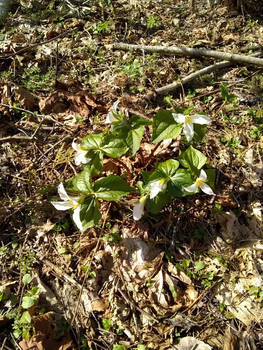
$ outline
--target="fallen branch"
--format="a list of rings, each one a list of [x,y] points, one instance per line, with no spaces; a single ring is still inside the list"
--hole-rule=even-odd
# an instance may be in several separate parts
[[[179,81],[175,82],[172,83],[157,89],[147,94],[145,98],[149,100],[152,99],[157,95],[164,95],[176,90],[186,84],[206,74],[209,74],[217,70],[222,69],[228,67],[232,65],[232,62],[228,61],[222,61],[224,62],[219,62],[217,63],[201,69],[195,72],[190,74]],[[258,52],[253,55],[253,57],[260,56],[262,52]]]
[[[232,65],[232,63],[228,61],[223,61],[209,66],[190,74],[179,81],[177,81],[157,89],[153,92],[150,92],[145,98],[149,100],[153,98],[155,94],[158,95],[164,95],[176,90],[186,84],[202,76],[203,75],[208,74],[217,70],[222,69],[228,67]]]
[[[195,57],[203,57],[201,56],[207,57],[214,58],[226,61],[245,64],[249,64],[263,67],[263,59],[255,57],[248,56],[219,51],[203,49],[199,49],[173,46],[168,47],[162,46],[151,46],[137,45],[122,43],[113,43],[111,47],[114,49],[125,50],[127,51],[132,50],[141,50],[145,52],[155,53],[159,53],[177,55]]]

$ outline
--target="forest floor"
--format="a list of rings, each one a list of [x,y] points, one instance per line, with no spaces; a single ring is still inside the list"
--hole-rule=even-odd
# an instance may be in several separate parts
[[[204,75],[164,96],[152,94],[152,98],[145,98],[151,92],[219,61],[206,57],[188,57],[130,50],[124,51],[112,47],[113,43],[122,42],[131,44],[173,46],[217,50],[246,56],[261,51],[263,43],[263,21],[254,15],[217,5],[211,8],[199,0],[194,14],[187,1],[128,0],[100,1],[90,0],[79,6],[67,6],[55,1],[20,1],[21,6],[2,21],[0,32],[0,200],[0,243],[0,349],[43,349],[47,350],[84,349],[161,349],[263,349],[263,214],[262,210],[263,186],[262,148],[263,144],[263,72],[260,66],[233,63],[229,67]],[[159,110],[177,108],[207,115],[212,121],[202,142],[197,142],[193,145],[207,156],[209,166],[216,170],[215,197],[202,193],[178,199],[157,214],[146,215],[139,221],[133,221],[132,210],[139,193],[130,195],[126,201],[101,203],[102,220],[99,225],[80,232],[74,226],[69,213],[56,210],[49,201],[57,198],[57,185],[73,177],[80,169],[74,161],[73,139],[104,130],[106,116],[118,98],[120,111],[129,117],[135,114],[151,120]],[[143,170],[151,170],[155,162],[169,158],[177,159],[179,152],[187,147],[184,141],[153,151],[149,136],[152,128],[147,127],[141,150],[135,157],[123,156],[120,161],[104,160],[104,173],[123,175],[127,169],[139,179]],[[142,157],[151,159],[143,168]]]

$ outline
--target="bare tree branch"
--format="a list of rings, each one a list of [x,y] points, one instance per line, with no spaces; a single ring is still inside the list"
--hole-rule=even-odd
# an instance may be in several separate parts
[[[203,57],[201,56],[219,59],[221,60],[244,64],[246,65],[249,64],[263,67],[263,59],[249,56],[218,51],[212,50],[181,47],[172,46],[168,47],[162,46],[155,46],[135,45],[123,43],[113,43],[112,46],[113,49],[126,50],[141,50],[146,52],[155,53],[159,53],[175,55],[195,57]]]

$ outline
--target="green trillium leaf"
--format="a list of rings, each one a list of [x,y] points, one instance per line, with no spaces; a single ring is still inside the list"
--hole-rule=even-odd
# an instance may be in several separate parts
[[[134,156],[139,149],[140,148],[140,144],[142,139],[145,127],[143,125],[141,126],[140,126],[135,129],[130,130],[128,133],[128,135],[126,141],[128,145],[132,156]]]
[[[166,192],[160,192],[159,194],[152,199],[151,199],[148,197],[146,201],[146,207],[150,213],[155,214],[159,213],[163,207],[169,203],[171,199],[170,195]]]
[[[159,142],[166,139],[173,138],[171,139],[176,139],[180,134],[182,129],[182,125],[175,122],[171,112],[167,110],[160,110],[156,115],[153,120],[153,129],[152,142]]]
[[[91,159],[90,160],[87,166],[88,167],[90,168],[91,175],[98,174],[102,171],[103,165],[103,155],[102,151],[94,150],[90,150],[87,154],[87,158]]]
[[[191,146],[188,149],[180,154],[179,159],[180,162],[184,167],[189,169],[194,172],[197,176],[199,175],[199,171],[205,164],[207,159],[205,155]]]
[[[134,189],[128,185],[124,179],[122,177],[114,175],[110,175],[107,177],[96,181],[93,187],[96,197],[99,198],[103,199],[107,201],[117,201],[122,197],[133,191]]]
[[[207,175],[207,180],[206,182],[213,190],[214,188],[216,173],[215,169],[205,169],[205,171]]]
[[[135,129],[141,126],[150,125],[153,123],[149,120],[143,117],[138,116],[136,115],[132,115],[131,119],[130,120],[130,125],[131,129]]]
[[[190,186],[193,182],[194,181],[189,170],[185,169],[178,169],[174,175],[171,178],[167,185],[168,192],[174,197],[181,197],[185,195],[184,187]]]
[[[82,149],[87,150],[99,150],[103,139],[103,134],[101,133],[99,134],[94,134],[88,135],[82,139],[82,143],[81,145]]]
[[[118,138],[114,135],[112,134],[108,134],[104,139],[102,144],[101,149],[107,156],[114,158],[120,157],[121,156],[127,152],[128,148],[124,141],[122,139]]]
[[[85,229],[98,225],[101,215],[99,208],[99,204],[96,198],[94,197],[86,197],[83,202],[81,206],[80,217],[82,224]]]
[[[169,177],[173,176],[176,172],[179,166],[179,162],[177,160],[169,159],[169,160],[157,164],[157,169],[166,176]]]
[[[86,194],[88,194],[92,193],[91,180],[91,171],[89,167],[90,166],[85,166],[83,170],[79,173],[71,180],[67,186],[68,189],[74,192]]]

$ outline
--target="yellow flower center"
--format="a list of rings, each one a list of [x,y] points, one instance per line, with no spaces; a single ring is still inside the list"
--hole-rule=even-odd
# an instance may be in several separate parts
[[[188,116],[185,117],[185,123],[192,123],[192,117],[188,115]]]
[[[199,178],[197,178],[196,183],[198,187],[203,186],[201,185],[205,182]]]
[[[71,205],[73,209],[76,209],[79,205],[79,203],[74,202],[76,201],[70,200],[69,201],[70,206]]]

